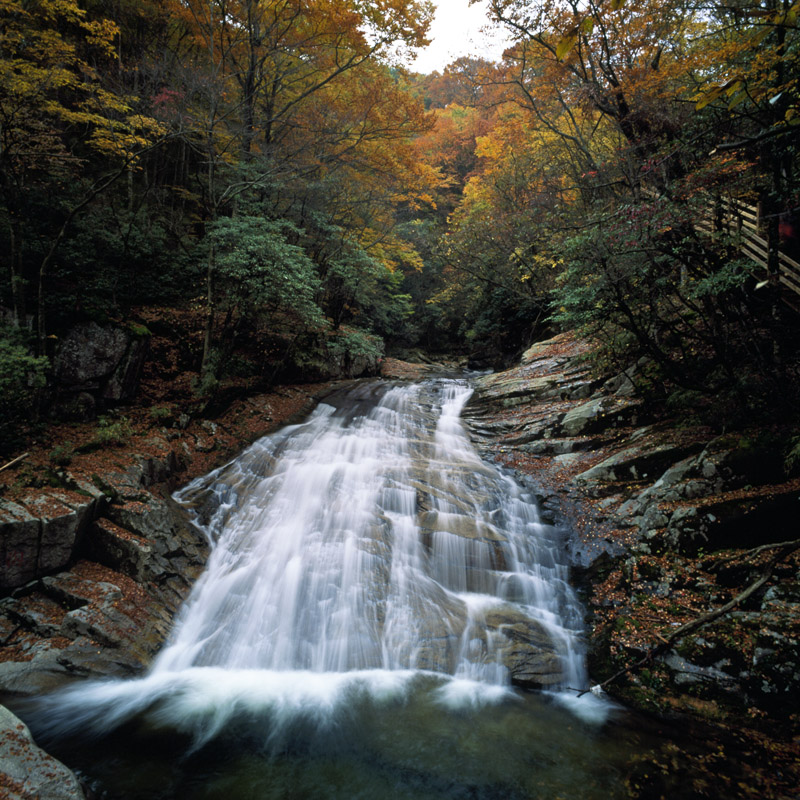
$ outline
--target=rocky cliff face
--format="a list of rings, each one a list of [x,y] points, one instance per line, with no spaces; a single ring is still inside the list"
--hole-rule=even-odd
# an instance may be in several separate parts
[[[165,636],[172,617],[204,563],[209,546],[202,534],[190,525],[184,513],[152,480],[174,474],[176,460],[169,449],[162,458],[140,458],[124,470],[102,470],[89,476],[79,473],[62,472],[65,488],[31,491],[14,501],[0,504],[0,523],[5,547],[0,580],[9,595],[0,601],[0,640],[3,644],[0,666],[0,691],[6,695],[26,695],[50,690],[76,676],[132,675],[144,669]]]
[[[728,435],[654,416],[636,394],[637,365],[616,376],[597,377],[584,359],[589,346],[566,334],[531,347],[517,368],[480,378],[465,417],[484,455],[512,468],[538,492],[548,513],[572,532],[569,545],[587,602],[593,678],[597,683],[613,678],[605,690],[636,707],[737,726],[752,747],[754,787],[763,782],[782,769],[784,785],[797,781],[797,746],[790,734],[798,720],[794,699],[800,690],[800,566],[797,518],[800,507],[800,480],[786,477],[782,445],[788,433],[776,428],[755,428]],[[675,639],[674,631],[702,622]]]

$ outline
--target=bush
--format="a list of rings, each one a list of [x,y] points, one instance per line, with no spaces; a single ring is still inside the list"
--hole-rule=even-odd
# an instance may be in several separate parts
[[[175,415],[173,409],[167,406],[155,406],[150,408],[148,414],[152,423],[155,425],[169,425],[174,419]]]
[[[342,326],[335,334],[331,335],[327,342],[327,349],[332,356],[344,359],[346,364],[357,358],[377,359],[383,355],[383,340],[379,337],[357,328]]]
[[[125,416],[113,422],[109,417],[102,416],[98,418],[98,429],[90,441],[79,449],[84,452],[91,452],[102,448],[106,446],[120,446],[128,442],[133,434],[133,430],[129,420]]]
[[[788,478],[800,474],[800,436],[795,436],[790,440],[789,445],[784,462],[784,468]]]
[[[24,426],[35,417],[38,393],[46,384],[46,375],[50,364],[46,357],[33,357],[23,343],[16,341],[17,335],[12,333],[0,333],[0,452],[7,453],[23,441]]]
[[[67,441],[62,444],[57,446],[49,453],[48,458],[49,460],[54,466],[65,467],[70,464],[75,453],[74,445],[70,442]]]

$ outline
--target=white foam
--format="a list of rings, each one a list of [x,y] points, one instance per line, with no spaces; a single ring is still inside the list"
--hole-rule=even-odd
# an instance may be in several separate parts
[[[414,693],[424,698],[429,688],[433,687],[430,697],[434,703],[450,711],[469,710],[506,701],[515,695],[508,687],[497,686],[420,670],[369,670],[335,673],[318,673],[306,671],[234,670],[199,666],[175,672],[160,671],[139,680],[88,682],[60,691],[38,701],[33,724],[46,727],[49,736],[64,737],[77,733],[84,735],[104,735],[137,717],[154,727],[167,729],[191,736],[194,748],[201,746],[243,719],[258,720],[265,746],[280,742],[287,731],[300,722],[318,732],[333,729],[357,706],[369,703],[385,709],[397,703],[406,703]]]
[[[597,696],[589,692],[582,694],[572,689],[550,693],[555,702],[583,721],[592,725],[599,726],[605,723],[612,714],[618,707],[605,696]]]
[[[517,697],[516,693],[508,685],[494,685],[472,680],[460,678],[453,678],[440,686],[434,694],[438,704],[452,711],[475,709],[490,705],[496,705]]]

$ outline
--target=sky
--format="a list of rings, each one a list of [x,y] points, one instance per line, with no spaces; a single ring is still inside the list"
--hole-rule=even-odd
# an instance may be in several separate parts
[[[475,55],[491,59],[499,59],[505,47],[505,39],[501,36],[491,37],[479,30],[487,23],[486,0],[470,6],[468,0],[434,0],[437,10],[428,35],[433,41],[428,47],[420,50],[417,58],[411,65],[411,69],[420,73],[429,73],[435,70],[441,72],[446,65],[463,55]]]

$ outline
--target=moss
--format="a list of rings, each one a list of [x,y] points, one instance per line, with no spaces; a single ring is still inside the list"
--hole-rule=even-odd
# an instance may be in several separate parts
[[[146,325],[137,322],[129,321],[127,324],[128,331],[136,338],[147,338],[152,336],[152,333]]]
[[[98,475],[98,474],[94,473],[91,476],[92,483],[108,498],[109,502],[114,503],[118,501],[120,496],[116,489],[104,480]]]
[[[663,693],[646,686],[629,684],[628,686],[622,688],[617,694],[619,698],[636,709],[644,711],[660,713],[665,711],[668,706]]]

